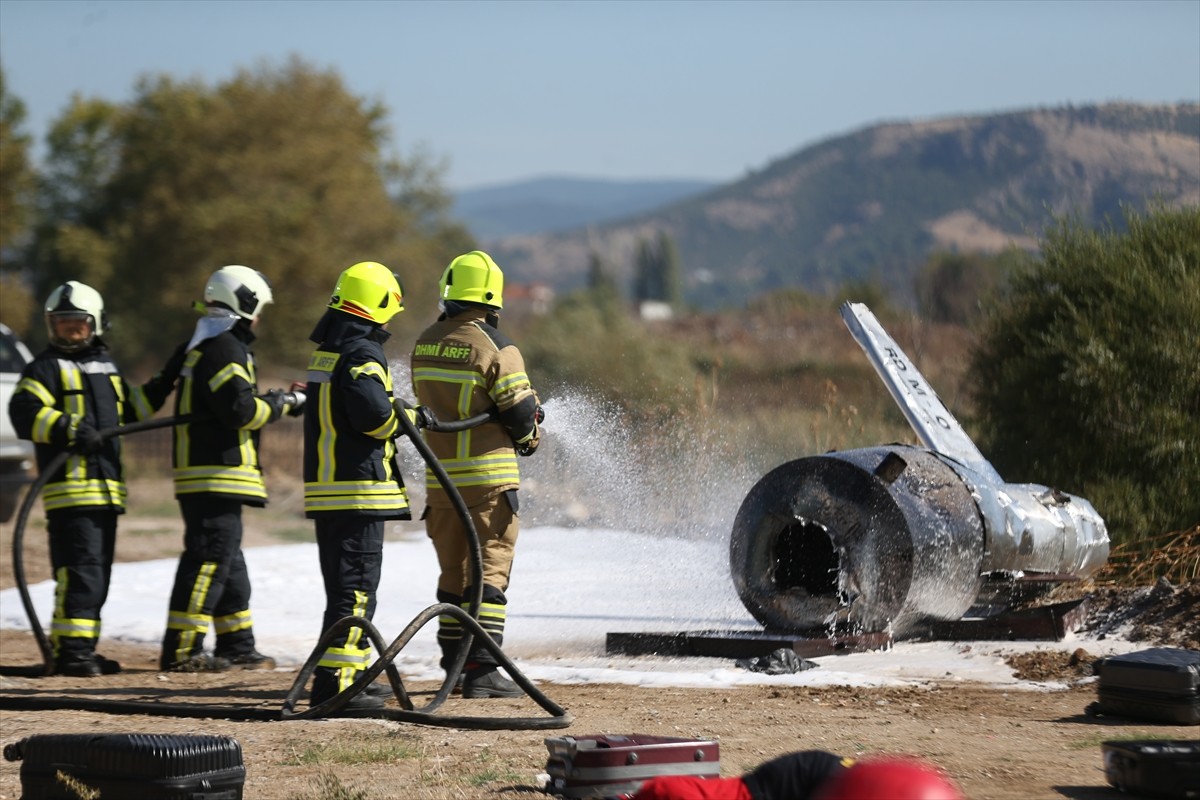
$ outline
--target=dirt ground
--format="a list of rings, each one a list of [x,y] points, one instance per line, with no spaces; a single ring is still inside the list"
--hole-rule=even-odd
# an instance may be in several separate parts
[[[1086,708],[1097,698],[1087,644],[1074,652],[1041,652],[1012,659],[1015,673],[1046,685],[1041,690],[1016,690],[964,684],[954,679],[908,688],[746,686],[726,689],[643,688],[618,685],[540,684],[537,688],[571,715],[570,727],[548,730],[477,730],[375,720],[349,720],[247,722],[68,710],[0,710],[0,746],[39,734],[87,732],[229,735],[241,744],[246,770],[245,797],[254,800],[431,800],[437,798],[514,800],[540,794],[538,777],[547,763],[546,737],[606,734],[639,734],[719,740],[722,775],[736,775],[773,756],[794,750],[818,748],[842,754],[893,752],[917,754],[940,764],[973,800],[1094,799],[1122,797],[1105,783],[1100,743],[1113,739],[1198,739],[1200,728],[1087,715]],[[0,695],[8,702],[24,698],[104,699],[279,709],[296,675],[293,670],[196,675],[161,674],[155,669],[156,649],[104,640],[99,651],[125,665],[121,675],[95,679],[0,677]],[[1200,649],[1200,581],[1183,585],[1094,591],[1085,636],[1122,635],[1150,646],[1165,645]],[[178,522],[168,518],[123,520],[119,559],[128,560],[174,556],[179,548]],[[549,718],[532,700],[452,700],[437,713],[446,715]],[[7,666],[40,663],[30,634],[0,630],[0,662]],[[43,527],[32,522],[24,557],[30,583],[48,578]],[[290,540],[295,520],[248,530],[247,546]],[[0,800],[21,796],[20,762],[0,761]],[[13,587],[10,523],[0,527],[0,589]],[[428,700],[431,684],[406,685],[418,707]]]

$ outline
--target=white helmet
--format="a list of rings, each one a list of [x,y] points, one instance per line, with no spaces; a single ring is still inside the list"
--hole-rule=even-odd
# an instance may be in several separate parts
[[[266,304],[274,302],[270,284],[262,273],[246,266],[230,265],[221,268],[214,273],[207,282],[204,293],[204,301],[206,305],[218,304],[251,321],[256,320]]]
[[[91,287],[78,281],[68,281],[55,289],[50,295],[45,304],[45,322],[51,344],[62,351],[73,352],[90,347],[96,336],[108,330],[108,321],[100,293]],[[87,317],[90,329],[86,340],[74,342],[59,338],[52,319],[64,317]]]

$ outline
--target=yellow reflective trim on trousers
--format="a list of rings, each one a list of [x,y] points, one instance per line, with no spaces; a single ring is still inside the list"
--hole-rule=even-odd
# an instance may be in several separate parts
[[[355,602],[352,611],[352,615],[360,617],[365,617],[367,610],[369,599],[368,594],[359,590],[354,590]],[[349,629],[346,641],[347,647],[356,645],[362,640],[363,632],[360,627],[355,626]],[[368,653],[370,649],[369,644],[364,650]]]
[[[203,562],[194,582],[187,609],[189,614],[198,615],[203,607],[212,584],[213,577],[218,567],[217,562]],[[212,615],[205,615],[210,621]]]
[[[252,628],[253,624],[251,613],[249,609],[232,614],[220,617],[214,617],[212,621],[214,629],[217,635],[225,634]]]
[[[77,638],[98,639],[100,635],[100,621],[94,619],[53,617],[51,621],[50,634],[52,638],[72,637]]]
[[[490,633],[503,634],[506,621],[506,605],[487,603],[481,603],[477,620],[481,626]],[[464,602],[461,607],[469,613],[470,607],[470,602]]]
[[[65,567],[59,567],[55,572],[55,587],[53,615],[60,617],[65,616],[65,597],[69,581],[69,570]]]
[[[212,622],[212,617],[204,614],[196,614],[174,611],[169,611],[167,623],[167,629],[203,633],[207,631]]]
[[[318,666],[336,669],[349,668],[355,670],[365,670],[369,664],[371,656],[370,648],[364,649],[349,647],[327,648],[318,662]]]

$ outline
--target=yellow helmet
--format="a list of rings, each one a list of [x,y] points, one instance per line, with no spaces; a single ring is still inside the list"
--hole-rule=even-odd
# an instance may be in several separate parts
[[[487,253],[477,250],[458,256],[448,265],[444,272],[439,285],[440,299],[479,303],[499,309],[503,307],[502,301],[504,278],[500,268]]]
[[[390,269],[380,263],[367,261],[355,264],[345,270],[340,275],[329,303],[329,308],[339,310],[371,321],[381,325],[386,323],[396,314],[403,310],[403,291],[398,278]]]

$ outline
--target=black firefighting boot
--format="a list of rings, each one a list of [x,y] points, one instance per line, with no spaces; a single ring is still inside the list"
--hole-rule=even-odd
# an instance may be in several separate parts
[[[466,672],[462,693],[463,699],[498,698],[512,698],[524,696],[524,691],[501,673],[496,665],[468,665]]]
[[[314,673],[313,685],[310,700],[310,707],[315,707],[335,697],[339,692],[339,681],[338,670],[326,667],[317,667]],[[346,712],[369,711],[378,711],[383,709],[387,698],[379,694],[371,686],[353,697],[341,710],[328,714],[333,717],[339,716]]]
[[[272,657],[259,653],[256,649],[254,636],[251,628],[230,633],[217,635],[214,654],[218,658],[222,658],[229,662],[231,668],[241,670],[271,670],[276,668],[276,661]]]
[[[81,641],[60,645],[55,659],[54,674],[72,677],[93,677],[117,674],[122,670],[117,661],[100,656],[93,649],[93,640]]]

